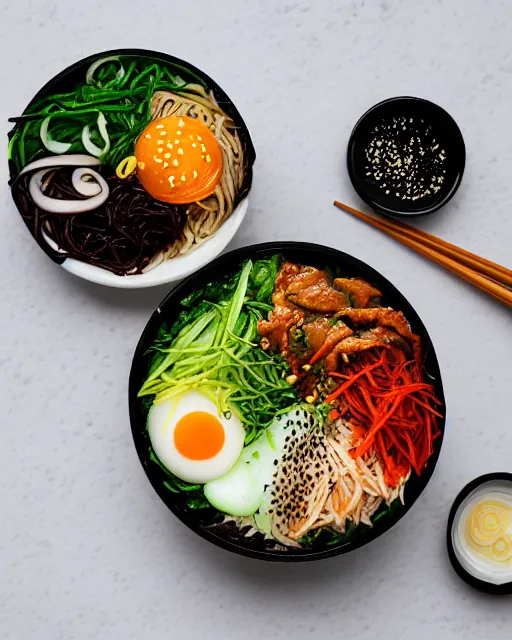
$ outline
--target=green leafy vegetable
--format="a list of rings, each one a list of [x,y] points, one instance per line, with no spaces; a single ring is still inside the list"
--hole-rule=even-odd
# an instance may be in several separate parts
[[[92,64],[86,77],[89,83],[81,82],[72,91],[45,96],[34,103],[23,116],[11,119],[19,123],[9,144],[9,158],[19,171],[30,162],[48,154],[48,150],[55,152],[81,153],[94,151],[93,155],[101,155],[101,160],[115,168],[123,158],[133,154],[135,141],[151,119],[151,98],[154,92],[159,90],[180,91],[188,85],[178,73],[202,85],[202,81],[191,72],[178,66],[156,60],[125,57],[120,58],[112,57]]]
[[[270,260],[262,260],[256,261],[250,273],[250,288],[257,292],[255,298],[257,302],[269,305],[271,304],[275,281],[279,268],[279,257],[276,253]]]
[[[194,508],[198,508],[198,505],[205,507],[209,506],[205,501],[203,489],[203,485],[192,484],[178,478],[165,467],[163,465],[150,448],[149,455],[149,459],[160,468],[167,480],[163,480],[163,484],[167,489],[173,493],[178,494],[184,493],[186,496],[186,502],[189,507]]]
[[[297,401],[297,391],[285,380],[289,365],[279,356],[271,356],[259,347],[258,320],[265,316],[269,309],[276,275],[279,268],[279,256],[275,255],[269,260],[247,261],[236,275],[227,277],[206,285],[203,290],[197,291],[182,301],[183,309],[172,326],[163,325],[151,350],[148,376],[139,393],[141,397],[154,396],[155,402],[161,402],[192,389],[198,389],[214,401],[222,413],[236,412],[245,427],[247,444],[254,440],[271,422],[277,413],[284,411]]]

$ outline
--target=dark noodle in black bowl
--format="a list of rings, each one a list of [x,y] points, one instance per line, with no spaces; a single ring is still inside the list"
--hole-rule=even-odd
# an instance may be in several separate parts
[[[98,53],[74,64],[56,76],[42,88],[19,117],[10,118],[16,125],[9,135],[9,161],[12,195],[25,223],[40,247],[56,262],[82,276],[113,286],[150,286],[183,277],[211,259],[210,255],[188,267],[153,278],[147,274],[173,258],[183,259],[218,231],[233,213],[246,208],[255,154],[247,127],[231,100],[211,78],[190,64],[166,54],[136,49],[125,49]],[[230,238],[212,252],[217,255]]]
[[[445,423],[444,395],[437,359],[428,332],[409,302],[386,278],[358,259],[337,250],[318,245],[293,242],[277,242],[241,248],[224,255],[176,287],[163,301],[147,324],[134,354],[129,385],[130,418],[135,447],[149,480],[168,508],[195,533],[219,546],[242,555],[272,561],[304,561],[330,557],[361,547],[391,528],[410,509],[429,481],[440,453]]]

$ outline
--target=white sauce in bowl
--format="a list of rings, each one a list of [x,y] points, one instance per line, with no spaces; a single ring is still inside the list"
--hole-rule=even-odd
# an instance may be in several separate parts
[[[512,483],[501,480],[485,482],[469,494],[460,505],[455,515],[451,533],[454,552],[463,569],[478,579],[496,585],[501,585],[512,581]]]

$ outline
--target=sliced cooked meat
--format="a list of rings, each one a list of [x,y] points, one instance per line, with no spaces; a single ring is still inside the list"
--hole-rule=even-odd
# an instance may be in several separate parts
[[[313,267],[302,267],[298,273],[287,278],[288,282],[288,285],[286,289],[287,294],[297,294],[309,287],[319,284],[329,284],[327,277],[324,271],[319,270]]]
[[[346,295],[332,288],[329,284],[325,273],[322,279],[319,278],[317,282],[303,289],[299,289],[297,282],[293,281],[286,291],[286,296],[292,303],[297,305],[312,312],[333,314],[348,307],[350,303]]]
[[[380,291],[364,280],[357,278],[336,278],[333,283],[334,287],[340,291],[350,296],[354,306],[360,308],[367,308],[372,298],[380,298],[382,295]]]
[[[358,334],[361,338],[375,337],[387,344],[396,346],[406,353],[410,353],[412,349],[412,345],[407,340],[391,329],[381,326],[373,327],[368,331],[363,331]]]
[[[329,347],[328,351],[331,351],[338,343],[352,335],[353,333],[352,329],[342,323],[341,323],[334,327],[333,327],[326,339],[326,343]]]
[[[276,280],[276,285],[285,290],[288,300],[294,304],[313,312],[320,313],[334,313],[349,306],[349,301],[346,295],[332,288],[325,272],[313,267],[298,267],[285,262]]]
[[[275,292],[286,291],[290,283],[301,271],[301,267],[295,263],[285,262],[281,267],[276,277],[275,284]]]
[[[354,331],[340,321],[335,327],[332,327],[328,334],[324,343],[320,348],[316,350],[317,355],[311,359],[311,364],[321,359],[326,357],[326,355],[330,353],[339,342],[352,335]],[[321,348],[321,355],[318,353]]]
[[[274,292],[272,298],[274,308],[269,314],[268,320],[258,320],[258,331],[261,336],[268,338],[272,349],[278,349],[286,356],[289,342],[289,329],[303,319],[305,313],[286,299],[285,292],[291,282],[300,272],[301,268],[297,265],[289,262],[285,262],[280,269],[276,277]]]
[[[387,308],[370,308],[368,309],[347,309],[340,313],[340,317],[347,318],[356,326],[375,324],[382,327],[388,327],[394,329],[397,333],[408,341],[412,345],[415,358],[419,363],[421,360],[421,342],[419,336],[413,333],[405,316],[401,311],[397,311]]]
[[[270,312],[268,321],[262,320],[258,320],[258,331],[260,335],[269,339],[272,349],[278,348],[285,356],[287,352],[289,341],[289,329],[303,319],[305,313],[288,302],[283,292],[279,291],[274,293],[273,298],[274,309]]]
[[[314,352],[318,351],[325,342],[329,333],[332,328],[329,319],[325,317],[320,317],[308,323],[304,323],[303,327],[302,327],[305,333],[308,345],[311,349]]]
[[[338,343],[325,359],[325,367],[327,371],[336,371],[338,367],[339,356],[343,354],[351,354],[377,347],[383,347],[387,346],[384,342],[375,338],[359,338],[355,336],[350,336]]]

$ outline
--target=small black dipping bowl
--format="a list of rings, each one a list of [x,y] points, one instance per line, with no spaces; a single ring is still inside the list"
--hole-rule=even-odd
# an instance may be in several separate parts
[[[439,367],[432,342],[423,323],[409,302],[385,277],[363,262],[341,251],[320,245],[297,242],[272,242],[237,249],[221,256],[183,281],[169,293],[150,318],[136,348],[131,368],[129,384],[129,405],[132,434],[139,459],[152,486],[168,508],[193,532],[220,547],[244,556],[271,561],[299,562],[322,559],[348,552],[364,545],[391,529],[409,510],[425,488],[431,477],[439,456],[444,433],[445,419],[439,420],[440,436],[434,442],[434,451],[419,478],[413,473],[405,485],[404,502],[395,501],[389,511],[383,508],[375,514],[373,527],[359,526],[342,541],[334,545],[319,539],[312,547],[277,549],[275,542],[264,539],[263,534],[247,537],[231,523],[223,524],[219,512],[212,508],[191,509],[186,503],[186,496],[168,489],[168,477],[154,456],[146,426],[148,407],[137,395],[148,374],[148,349],[154,342],[162,323],[173,323],[182,309],[181,302],[194,291],[228,274],[236,273],[244,261],[268,258],[279,253],[287,260],[320,268],[340,269],[346,277],[360,277],[377,287],[383,294],[383,304],[402,311],[409,321],[413,331],[421,337],[423,348],[423,372],[425,379],[433,385],[437,396],[444,406],[444,395]]]
[[[461,182],[465,166],[465,146],[461,131],[451,116],[442,108],[427,100],[411,97],[394,97],[379,103],[366,112],[356,124],[349,139],[347,155],[348,172],[354,188],[363,201],[378,213],[393,217],[407,217],[424,215],[435,211],[443,206],[453,197]],[[383,185],[384,179],[376,180],[372,173],[368,171],[368,162],[366,152],[375,135],[375,128],[380,127],[385,123],[392,127],[394,120],[406,118],[406,126],[412,118],[414,124],[419,123],[421,127],[429,127],[431,134],[439,145],[439,152],[445,151],[443,165],[444,172],[442,184],[435,184],[440,187],[437,192],[412,200],[396,196],[394,190],[390,189],[388,195]],[[389,135],[395,135],[395,131],[404,136],[401,126],[391,131]]]
[[[498,584],[482,580],[476,577],[464,568],[461,563],[454,548],[453,539],[454,532],[453,531],[456,517],[465,500],[478,488],[485,485],[494,483],[509,484],[512,490],[512,474],[505,472],[497,472],[483,475],[476,478],[465,486],[457,496],[451,508],[449,515],[447,529],[447,544],[449,559],[454,569],[461,579],[474,588],[483,592],[495,595],[512,595],[512,582]]]

